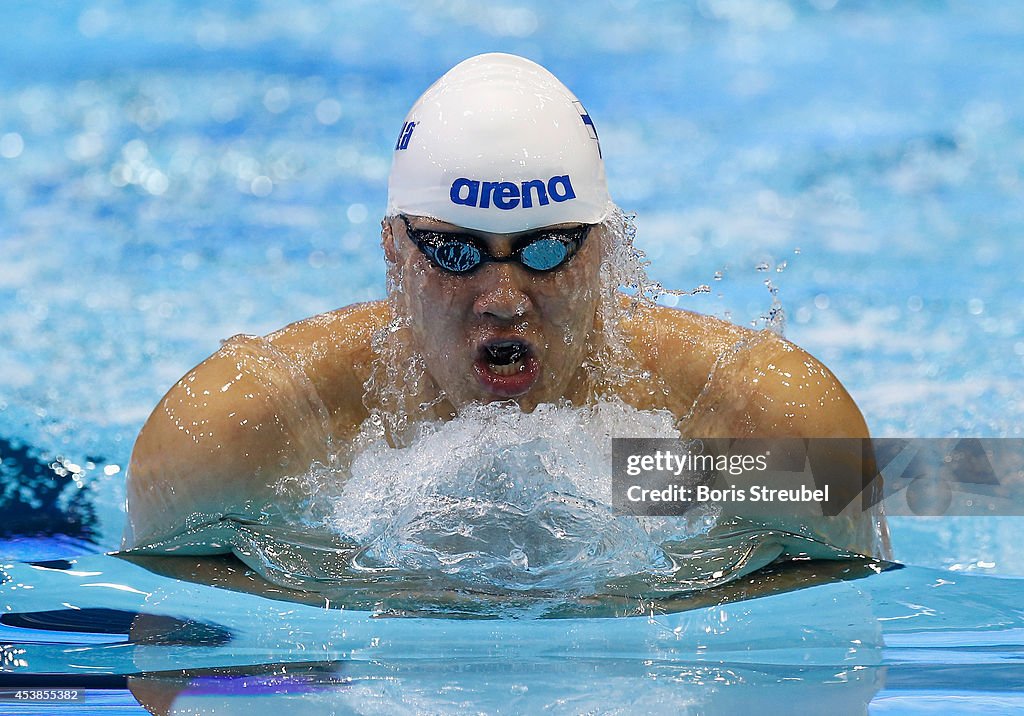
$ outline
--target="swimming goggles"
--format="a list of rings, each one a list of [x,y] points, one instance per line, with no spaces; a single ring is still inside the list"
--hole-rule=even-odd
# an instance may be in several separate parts
[[[425,229],[416,229],[412,227],[407,216],[401,215],[409,238],[433,264],[444,271],[455,274],[469,274],[488,262],[501,263],[513,261],[534,272],[544,273],[555,270],[564,265],[579,250],[593,225],[583,225],[566,229],[542,229],[517,238],[510,255],[505,257],[494,257],[480,240],[468,234]]]

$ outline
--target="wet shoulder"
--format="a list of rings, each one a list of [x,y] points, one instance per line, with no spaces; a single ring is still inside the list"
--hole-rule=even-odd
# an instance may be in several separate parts
[[[297,321],[267,336],[270,341],[306,373],[331,414],[336,427],[343,432],[361,422],[366,414],[362,404],[363,386],[370,374],[373,361],[372,339],[374,334],[386,325],[390,317],[389,308],[383,300],[352,305]]]
[[[703,435],[822,436],[859,436],[868,434],[861,413],[841,382],[827,367],[804,350],[772,332],[741,327],[710,316],[658,306],[638,306],[627,326],[634,351],[650,374],[665,385],[666,407],[682,418],[688,418],[689,427]]]
[[[629,317],[624,323],[626,337],[633,352],[652,379],[665,385],[665,389],[661,392],[667,396],[669,404],[664,406],[677,413],[692,404],[703,388],[720,357],[746,338],[753,332],[713,317],[666,307],[639,304],[630,308]]]

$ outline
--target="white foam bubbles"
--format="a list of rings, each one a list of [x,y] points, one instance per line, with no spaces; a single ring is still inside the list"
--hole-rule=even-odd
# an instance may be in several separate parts
[[[624,436],[677,437],[673,418],[665,412],[639,411],[619,401],[605,401],[588,408],[542,405],[529,414],[510,404],[471,405],[452,421],[425,425],[407,448],[391,448],[383,438],[371,437],[351,462],[350,476],[339,493],[326,488],[323,476],[309,476],[319,504],[311,512],[326,515],[326,527],[366,546],[360,559],[363,566],[442,574],[448,577],[513,589],[545,588],[574,591],[591,589],[609,579],[641,572],[672,571],[672,564],[658,544],[638,518],[613,514],[611,506],[611,438]]]

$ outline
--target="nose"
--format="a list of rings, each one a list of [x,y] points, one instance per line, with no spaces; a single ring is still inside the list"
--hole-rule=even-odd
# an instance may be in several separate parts
[[[489,317],[503,321],[513,321],[529,314],[534,309],[533,302],[521,283],[527,279],[519,268],[509,264],[491,264],[483,269],[483,273],[480,278],[485,282],[474,303],[474,311],[477,316],[483,318]]]

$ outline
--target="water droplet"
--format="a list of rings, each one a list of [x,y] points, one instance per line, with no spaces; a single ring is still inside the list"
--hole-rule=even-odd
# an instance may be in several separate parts
[[[510,551],[509,558],[512,565],[520,569],[529,569],[529,560],[527,554],[520,549],[517,548]]]

